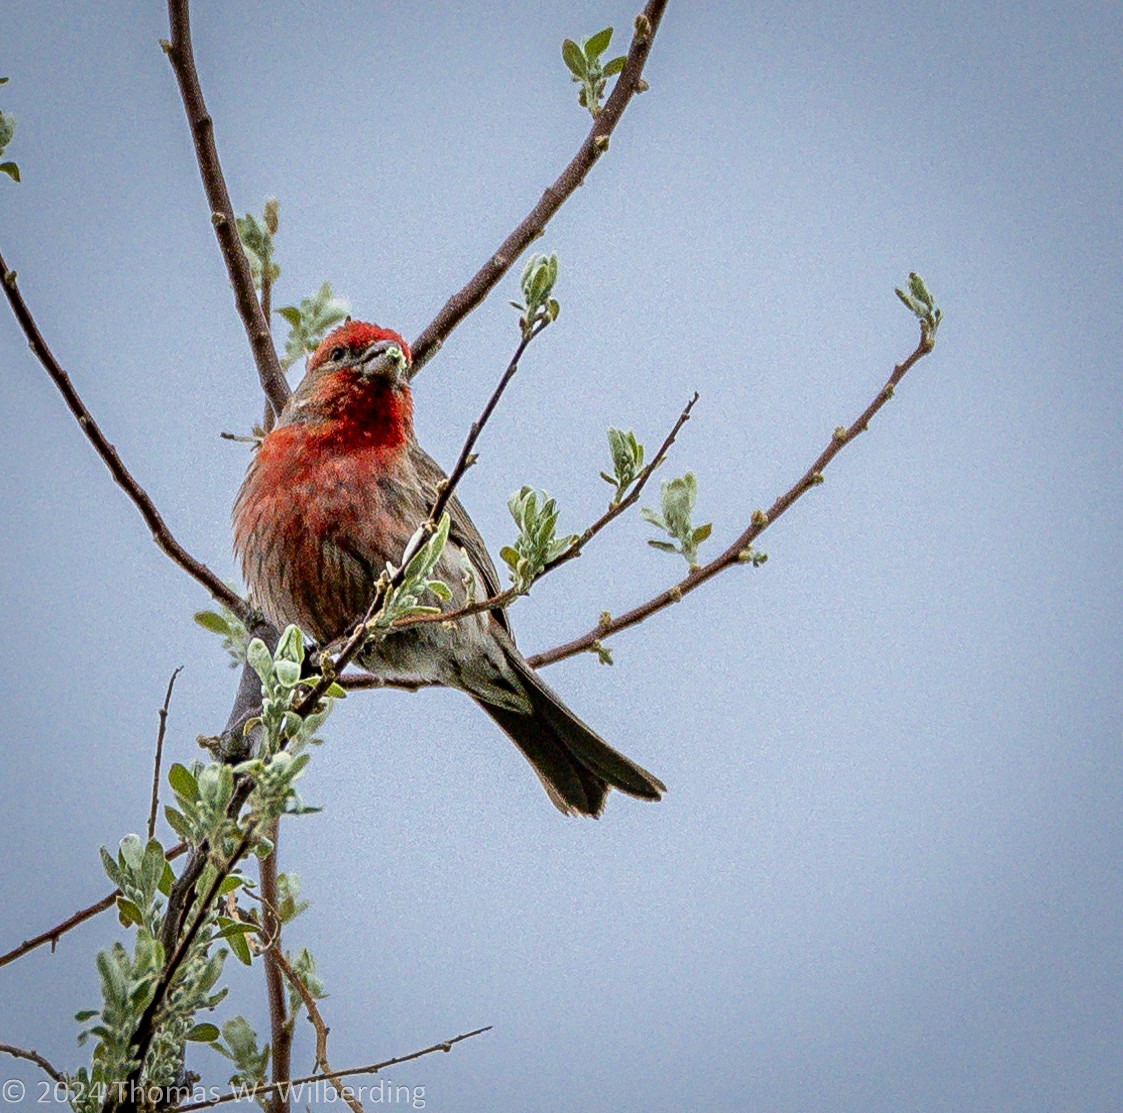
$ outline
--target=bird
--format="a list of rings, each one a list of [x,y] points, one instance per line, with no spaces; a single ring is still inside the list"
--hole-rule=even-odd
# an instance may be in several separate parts
[[[351,319],[327,334],[307,362],[306,374],[255,451],[232,508],[234,549],[253,602],[278,630],[294,624],[321,646],[336,640],[366,614],[385,564],[400,564],[411,537],[428,516],[446,475],[415,440],[409,372],[412,357],[408,343],[396,331]],[[554,805],[564,814],[599,817],[610,788],[643,800],[658,800],[666,790],[662,781],[610,746],[546,685],[517,648],[504,607],[452,621],[414,625],[371,640],[358,657],[362,666],[384,679],[412,677],[464,691],[489,715],[526,757]],[[456,496],[448,499],[449,536],[433,575],[445,582],[452,594],[442,609],[457,610],[476,598],[491,598],[500,592],[500,580],[482,537]]]

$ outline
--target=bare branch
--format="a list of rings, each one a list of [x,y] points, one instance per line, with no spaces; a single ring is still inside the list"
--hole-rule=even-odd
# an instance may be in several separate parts
[[[448,1040],[411,1053],[361,1067],[351,1068],[336,1072],[332,1075],[317,1073],[285,1081],[284,1086],[295,1087],[336,1079],[371,1074],[439,1052],[448,1052],[457,1044],[491,1030],[490,1025],[457,1036]],[[237,1101],[244,1101],[247,1096],[262,1097],[274,1090],[277,1085],[271,1084],[254,1090],[249,1096],[245,1091],[232,1092],[219,1098],[181,1106],[177,1108],[177,1113],[192,1113]]]
[[[638,16],[625,67],[577,153],[553,185],[547,188],[535,206],[466,285],[449,299],[434,319],[411,345],[413,360],[411,375],[415,376],[465,317],[482,302],[528,245],[542,234],[548,222],[583,181],[599,157],[608,149],[609,139],[633,96],[641,87],[642,72],[668,0],[649,0],[642,14]]]
[[[14,1058],[32,1062],[39,1067],[56,1083],[64,1084],[66,1080],[63,1074],[56,1069],[49,1061],[37,1052],[31,1049],[25,1049],[4,1043],[0,1043],[0,1052],[8,1055]]]
[[[182,669],[182,665],[173,671],[169,680],[164,701],[158,714],[159,724],[154,761],[153,783],[147,832],[150,841],[154,836],[159,800],[159,786],[163,746],[165,737],[167,720],[170,702],[176,679]]]
[[[211,219],[234,294],[235,304],[251,347],[262,389],[274,412],[278,415],[291,394],[274,347],[268,323],[256,293],[250,268],[238,235],[234,214],[215,144],[213,121],[207,111],[196,69],[191,38],[188,0],[168,0],[171,41],[161,41],[175,74],[191,131]]]
[[[291,1072],[291,1057],[293,1038],[293,1028],[287,1011],[282,979],[283,955],[281,944],[281,923],[278,911],[278,849],[279,822],[275,820],[268,835],[274,849],[259,862],[259,874],[261,886],[262,926],[265,937],[272,941],[263,954],[264,968],[271,1029],[271,1070],[274,1083],[287,1078]],[[270,1108],[272,1113],[283,1113],[291,1107],[287,1098],[280,1090],[274,1092]]]
[[[0,254],[0,275],[5,294],[33,352],[59,390],[82,430],[116,481],[125,491],[147,524],[158,547],[178,565],[204,587],[217,600],[246,621],[252,609],[205,565],[186,551],[174,537],[150,498],[122,462],[114,446],[108,441],[78,394],[66,372],[60,366],[48,347],[17,286],[15,272],[9,270],[4,259]]]
[[[337,677],[336,682],[343,688],[350,691],[372,690],[388,688],[414,692],[424,688],[441,686],[435,681],[417,677],[410,678],[400,677],[381,677],[365,672],[356,672]]]
[[[844,446],[867,428],[869,422],[893,394],[896,386],[911,367],[932,349],[932,338],[922,330],[920,343],[904,362],[896,366],[886,383],[859,417],[847,428],[839,426],[828,445],[797,482],[776,500],[767,512],[755,511],[750,524],[728,548],[712,561],[691,571],[685,578],[648,601],[617,617],[606,617],[593,629],[569,642],[528,658],[528,664],[537,669],[591,649],[604,638],[642,622],[653,614],[674,603],[725,569],[742,562],[756,538],[807,491],[822,482],[822,472]]]
[[[332,1070],[327,1058],[327,1038],[329,1030],[320,1013],[315,999],[307,986],[281,952],[278,938],[267,953],[272,954],[278,966],[300,996],[316,1033],[315,1065],[326,1074],[341,1099],[345,1101],[354,1113],[364,1113],[362,1105]]]
[[[113,906],[122,890],[116,889],[95,903],[75,913],[49,930],[27,940],[16,947],[0,956],[0,967],[5,966],[33,950],[47,943],[51,944],[52,951],[62,935]],[[179,843],[166,851],[166,857],[169,861],[183,854],[187,849],[186,843]]]

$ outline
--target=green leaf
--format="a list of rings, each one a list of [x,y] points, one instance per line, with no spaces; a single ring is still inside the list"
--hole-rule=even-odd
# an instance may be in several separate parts
[[[143,925],[143,917],[139,908],[136,903],[123,896],[118,896],[116,902],[120,922],[125,926],[133,925]]]
[[[201,611],[194,614],[194,621],[203,628],[211,632],[229,637],[231,631],[227,620],[221,615],[212,611]]]
[[[584,77],[588,71],[585,56],[580,47],[572,40],[567,38],[562,43],[562,56],[567,67],[574,76],[579,79]]]
[[[21,181],[20,172],[16,162],[8,161],[0,164],[0,173],[4,173],[17,183]]]
[[[302,319],[300,309],[295,306],[280,307],[275,310],[288,324],[294,328],[299,327]]]
[[[651,546],[662,551],[672,553],[676,553],[680,550],[672,543],[653,539],[649,539],[647,543]]]
[[[187,800],[195,800],[198,796],[198,785],[192,773],[179,763],[173,763],[168,772],[168,781],[174,792],[180,797]]]
[[[81,1023],[83,1023],[98,1015],[99,1015],[97,1010],[83,1010],[75,1014],[74,1020]],[[8,79],[2,79],[5,81]]]
[[[695,545],[699,544],[709,538],[712,532],[712,523],[707,523],[696,528],[693,532],[692,539]]]
[[[213,1024],[207,1023],[199,1023],[189,1030],[185,1038],[189,1041],[194,1042],[202,1042],[211,1043],[219,1039],[220,1033],[218,1027]]]
[[[613,27],[607,27],[586,40],[584,53],[591,62],[600,56],[609,45],[613,34]]]
[[[603,75],[606,77],[614,76],[622,72],[625,67],[627,59],[626,56],[621,55],[609,61],[603,68]]]

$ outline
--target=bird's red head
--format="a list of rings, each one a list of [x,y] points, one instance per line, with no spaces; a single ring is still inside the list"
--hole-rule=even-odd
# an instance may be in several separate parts
[[[315,351],[308,364],[308,372],[315,372],[330,364],[342,367],[357,366],[387,352],[395,346],[403,353],[407,367],[411,361],[411,352],[408,344],[398,333],[371,323],[356,321],[349,321],[328,334]]]
[[[412,440],[412,402],[407,373],[411,358],[410,347],[398,333],[370,323],[351,320],[328,334],[310,358],[306,375],[290,399],[279,421],[279,427],[303,426],[323,441],[321,447],[334,451],[349,451],[365,447],[397,449]]]

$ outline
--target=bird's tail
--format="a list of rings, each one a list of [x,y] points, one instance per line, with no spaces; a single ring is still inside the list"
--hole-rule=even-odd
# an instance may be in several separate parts
[[[476,700],[521,750],[542,782],[552,802],[565,814],[597,817],[602,810],[609,787],[642,799],[659,800],[666,787],[660,780],[611,747],[573,713],[530,667],[512,643],[507,642],[507,662],[514,670],[530,704],[529,713],[498,705],[476,696]]]

